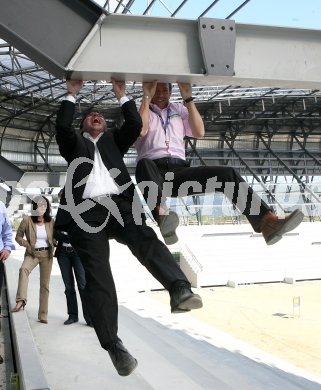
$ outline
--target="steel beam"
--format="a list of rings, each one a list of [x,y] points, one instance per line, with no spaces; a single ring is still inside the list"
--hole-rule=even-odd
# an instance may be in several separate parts
[[[108,79],[112,76],[120,78],[125,78],[129,81],[138,81],[158,79],[175,82],[177,79],[200,82],[207,76],[224,76],[233,75],[234,67],[235,25],[230,21],[204,18],[197,21],[179,19],[112,14],[101,16],[100,20],[86,38],[77,52],[66,67],[68,75],[73,78]]]
[[[62,78],[64,74],[64,68],[84,39],[94,26],[102,12],[100,7],[91,1],[75,0],[52,0],[48,1],[38,0],[0,0],[0,37],[5,40],[58,78]]]
[[[114,14],[107,14],[105,10],[89,0],[0,0],[0,37],[4,39],[59,78],[69,77],[90,80],[109,80],[112,76],[130,81],[147,81],[155,79],[174,82],[179,81],[213,85],[264,86],[294,88],[320,88],[321,76],[321,31],[304,29],[236,24],[229,20],[202,18],[195,20]]]
[[[64,187],[66,178],[66,172],[25,172],[21,179],[19,181],[19,186],[23,188],[38,188],[59,187]]]
[[[236,33],[235,70],[235,77],[230,79],[229,83],[233,82],[234,85],[251,86],[260,86],[320,89],[321,73],[321,30],[315,30],[240,24],[236,24]],[[224,79],[220,79],[224,84],[228,84]]]
[[[0,182],[19,182],[22,177],[24,173],[22,170],[8,160],[1,156],[0,157]]]

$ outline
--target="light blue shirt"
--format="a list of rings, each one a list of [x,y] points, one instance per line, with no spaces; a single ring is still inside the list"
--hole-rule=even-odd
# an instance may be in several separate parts
[[[15,249],[15,247],[12,240],[12,228],[8,217],[6,208],[3,202],[0,201],[0,250],[5,249],[6,249],[10,251]]]

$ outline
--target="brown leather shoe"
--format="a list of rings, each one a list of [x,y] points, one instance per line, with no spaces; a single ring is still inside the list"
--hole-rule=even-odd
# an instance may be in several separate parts
[[[278,218],[272,211],[268,211],[263,217],[261,223],[260,228],[267,245],[272,245],[279,241],[285,233],[289,232],[296,228],[302,221],[304,217],[304,215],[301,211],[297,209],[289,215],[283,219]]]
[[[178,281],[170,291],[170,297],[171,313],[183,313],[187,312],[191,310],[202,308],[203,305],[201,297],[197,294],[193,293],[189,285],[187,285],[183,280],[182,282]]]
[[[177,214],[173,211],[168,211],[170,212],[166,215],[159,215],[157,220],[160,231],[163,237],[166,244],[169,245],[175,244],[178,240],[178,238],[176,232],[176,228],[178,227],[179,223],[179,218]]]

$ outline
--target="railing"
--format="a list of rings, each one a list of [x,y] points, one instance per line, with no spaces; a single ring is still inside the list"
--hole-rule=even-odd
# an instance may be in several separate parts
[[[184,257],[189,265],[196,274],[202,271],[203,269],[202,264],[198,261],[196,257],[190,249],[186,244],[181,244],[180,247],[180,251],[181,253]]]

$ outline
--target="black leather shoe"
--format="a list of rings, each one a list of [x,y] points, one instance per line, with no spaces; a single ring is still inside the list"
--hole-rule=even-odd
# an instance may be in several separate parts
[[[78,322],[78,319],[70,317],[63,323],[66,325],[68,325]]]
[[[108,351],[108,352],[113,363],[119,375],[124,376],[130,375],[133,372],[137,365],[137,361],[127,350],[120,339],[118,339],[118,340]]]
[[[184,283],[176,283],[170,293],[170,297],[171,313],[178,313],[187,312],[191,310],[200,308],[203,306],[201,297],[197,294],[194,294],[187,284],[183,282]]]

